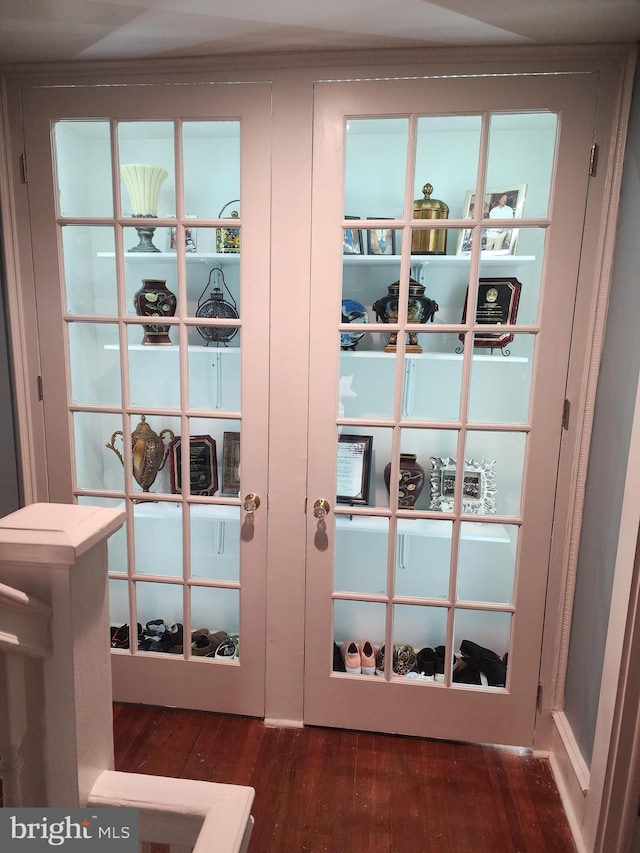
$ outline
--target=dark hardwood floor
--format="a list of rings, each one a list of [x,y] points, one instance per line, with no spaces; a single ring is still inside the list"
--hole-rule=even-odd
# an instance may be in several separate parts
[[[311,727],[302,729],[271,727],[256,719],[142,706],[114,704],[115,761],[117,770],[254,786],[256,793],[253,810],[255,822],[249,853],[453,853],[576,853],[571,834],[547,761],[516,750],[342,730]]]

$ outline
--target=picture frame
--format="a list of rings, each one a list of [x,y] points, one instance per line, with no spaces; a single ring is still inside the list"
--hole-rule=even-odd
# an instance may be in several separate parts
[[[190,475],[189,482],[191,495],[206,496],[213,495],[218,489],[218,472],[215,440],[209,435],[190,436]],[[169,447],[171,492],[175,494],[182,493],[182,439],[179,435],[171,440]]]
[[[482,237],[481,250],[482,256],[515,255],[519,230],[515,228],[508,228],[504,222],[497,222],[493,228],[486,223],[487,219],[513,219],[522,218],[527,188],[527,184],[517,184],[488,188],[484,195],[482,218],[485,222],[481,230]],[[470,228],[462,228],[458,236],[456,255],[469,255],[471,251],[474,231]],[[476,215],[475,190],[466,190],[462,219],[473,219]]]
[[[495,461],[464,459],[463,482],[461,501],[461,512],[471,514],[496,514],[496,488]],[[432,467],[430,477],[430,510],[453,512],[457,470],[456,458],[448,457],[430,457]]]
[[[476,309],[474,323],[484,325],[512,325],[516,323],[522,284],[516,277],[481,277],[478,282]],[[513,332],[494,332],[473,333],[474,347],[494,349],[498,348],[503,349],[514,340]],[[462,315],[462,323],[467,323],[467,309],[468,289]],[[461,333],[458,338],[464,343],[466,333]]]
[[[191,227],[185,227],[184,231],[185,237],[185,252],[190,253],[195,253],[197,250],[197,230]],[[170,227],[168,233],[168,251],[177,251],[177,227]]]
[[[337,472],[336,497],[336,502],[351,505],[369,505],[369,490],[371,474],[373,436],[367,435],[341,434],[338,439],[336,468]]]
[[[240,432],[235,432],[227,431],[223,433],[223,451],[222,494],[237,496],[240,491]]]
[[[363,235],[361,229],[357,229],[343,228],[343,255],[360,255],[364,254]],[[361,218],[356,216],[345,215],[345,220],[356,220]]]
[[[396,234],[394,228],[380,228],[378,229],[367,229],[367,253],[370,255],[396,255]],[[377,220],[392,219],[391,217],[367,217],[367,219],[373,219]]]

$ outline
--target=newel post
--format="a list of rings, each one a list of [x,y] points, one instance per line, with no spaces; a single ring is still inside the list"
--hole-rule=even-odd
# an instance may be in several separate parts
[[[59,504],[33,504],[0,519],[0,582],[37,597],[51,606],[52,655],[43,661],[44,695],[44,754],[46,802],[32,805],[71,807],[84,804],[97,778],[104,770],[113,769],[113,736],[110,656],[108,649],[107,538],[120,528],[126,518],[123,511],[99,507]]]

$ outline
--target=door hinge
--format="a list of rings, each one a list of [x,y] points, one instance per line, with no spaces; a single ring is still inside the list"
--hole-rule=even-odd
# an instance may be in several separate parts
[[[543,691],[541,682],[538,682],[537,689],[536,704],[536,708],[538,712],[542,712],[542,703]]]
[[[597,171],[597,167],[599,147],[598,144],[594,142],[592,145],[591,150],[589,164],[589,176],[595,176]]]
[[[571,405],[569,400],[565,399],[563,404],[562,421],[562,427],[565,431],[569,429],[570,409]]]
[[[42,376],[38,374],[37,379],[37,391],[38,399],[39,401],[43,401],[43,383]]]
[[[25,184],[28,183],[27,164],[26,154],[20,154],[20,166],[21,182]]]

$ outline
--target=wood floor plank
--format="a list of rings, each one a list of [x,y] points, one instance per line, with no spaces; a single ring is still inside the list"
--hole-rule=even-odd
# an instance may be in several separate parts
[[[269,726],[256,719],[198,712],[119,705],[114,707],[116,769],[252,786],[257,791],[252,812],[255,822],[249,853],[576,853],[569,826],[547,761],[518,750],[318,727],[288,728]]]

